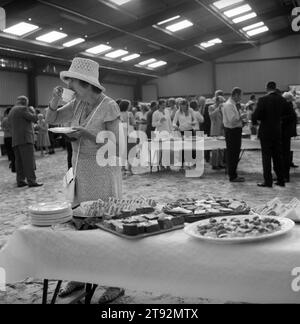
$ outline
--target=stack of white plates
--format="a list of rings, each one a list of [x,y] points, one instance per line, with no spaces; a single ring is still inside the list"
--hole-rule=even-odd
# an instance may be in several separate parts
[[[29,207],[29,215],[31,219],[31,224],[37,226],[50,226],[65,223],[71,220],[73,215],[72,210],[70,204],[65,202],[61,202],[57,203],[53,202],[54,203],[40,203]]]

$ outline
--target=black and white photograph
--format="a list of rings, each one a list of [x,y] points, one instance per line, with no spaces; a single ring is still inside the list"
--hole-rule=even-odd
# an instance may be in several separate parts
[[[0,0],[0,304],[98,304],[97,318],[135,321],[143,319],[200,319],[199,305],[212,304],[300,304],[300,0]]]

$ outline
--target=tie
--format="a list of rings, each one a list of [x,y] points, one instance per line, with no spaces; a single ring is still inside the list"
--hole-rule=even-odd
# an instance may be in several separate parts
[[[236,106],[237,110],[240,112],[242,108],[240,103],[237,103]]]

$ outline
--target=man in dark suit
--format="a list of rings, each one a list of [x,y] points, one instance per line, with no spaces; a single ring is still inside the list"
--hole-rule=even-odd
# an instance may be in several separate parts
[[[283,187],[285,186],[284,174],[281,154],[282,120],[286,110],[288,112],[287,101],[278,93],[276,83],[272,81],[267,83],[267,95],[259,99],[257,107],[252,116],[253,125],[257,125],[259,120],[260,122],[259,132],[258,135],[261,142],[263,169],[264,179],[263,183],[258,184],[259,187],[272,187],[273,184],[272,169],[271,161],[273,160],[274,169],[277,179],[276,185]]]
[[[28,185],[30,187],[37,187],[43,185],[36,182],[35,170],[34,147],[34,135],[33,130],[32,123],[37,121],[37,115],[32,113],[29,109],[28,104],[28,98],[24,96],[17,97],[16,105],[11,109],[8,118],[12,134],[12,145],[14,150],[15,156],[16,171],[17,175],[16,178],[18,187],[23,187]],[[26,184],[25,179],[28,179]]]

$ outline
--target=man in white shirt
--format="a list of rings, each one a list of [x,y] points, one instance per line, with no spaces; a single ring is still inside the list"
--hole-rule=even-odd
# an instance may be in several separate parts
[[[241,146],[242,140],[242,135],[243,119],[247,117],[241,111],[241,104],[242,90],[236,87],[232,91],[231,97],[228,100],[222,107],[223,121],[225,130],[225,134],[227,151],[227,169],[229,177],[230,182],[243,182],[246,180],[243,178],[238,176],[237,169],[240,157]]]

